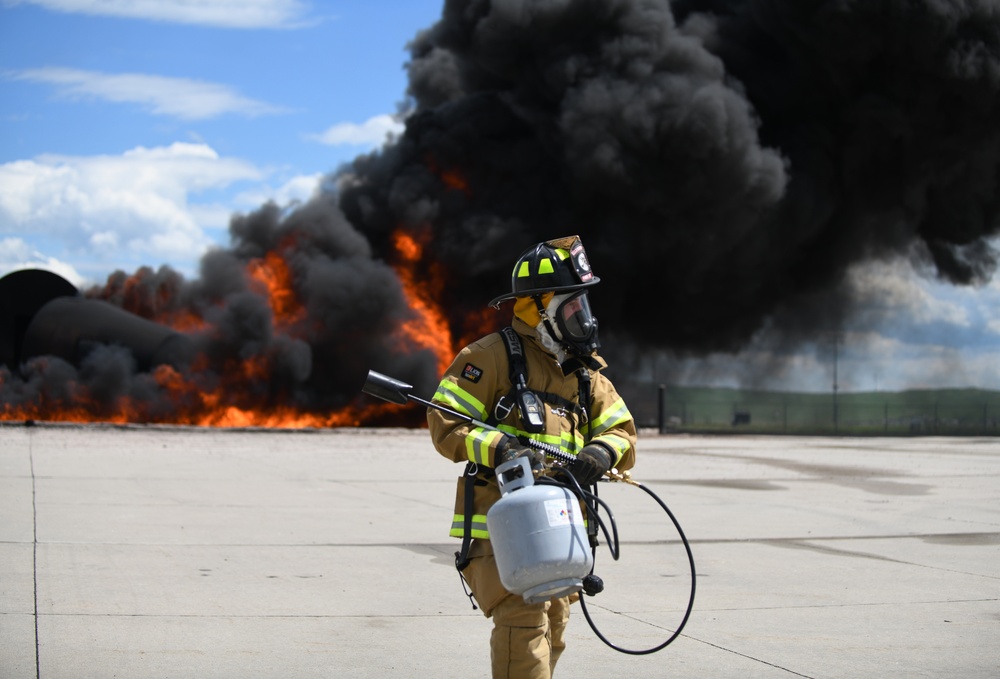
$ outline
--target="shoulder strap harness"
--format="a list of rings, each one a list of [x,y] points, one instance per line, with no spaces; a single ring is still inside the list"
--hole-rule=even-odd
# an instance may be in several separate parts
[[[527,365],[520,337],[509,325],[499,331],[507,353],[511,391],[497,402],[486,421],[489,426],[494,427],[507,416],[515,406],[519,409],[523,426],[530,432],[536,433],[544,430],[544,410],[539,402],[539,398],[554,407],[574,416],[572,420],[575,429],[578,420],[584,424],[589,432],[590,376],[586,366],[582,362],[576,373],[579,385],[578,404],[548,392],[535,393],[527,387]],[[474,488],[477,483],[486,484],[484,480],[494,473],[491,469],[482,468],[470,461],[465,468],[464,509],[464,528],[461,549],[455,553],[456,567],[460,574],[469,563],[468,555],[472,538],[472,519],[474,508]],[[466,587],[465,577],[461,576],[467,596],[474,600]],[[481,474],[484,478],[479,480]]]
[[[560,409],[567,413],[571,413],[584,424],[589,423],[590,385],[590,374],[582,367],[576,372],[580,385],[580,392],[577,404],[551,392],[534,392],[528,388],[526,379],[527,373],[526,361],[520,336],[509,325],[500,331],[508,357],[509,378],[512,386],[511,391],[497,402],[486,423],[494,427],[507,417],[514,406],[518,407],[523,425],[526,430],[533,433],[544,431],[544,413],[538,399],[550,404],[555,409]],[[574,428],[578,419],[573,419]]]

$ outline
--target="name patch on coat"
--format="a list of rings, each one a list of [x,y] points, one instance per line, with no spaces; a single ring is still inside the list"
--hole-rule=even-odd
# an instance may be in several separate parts
[[[467,363],[462,372],[462,377],[469,380],[474,383],[478,383],[484,372],[479,368],[470,363]]]

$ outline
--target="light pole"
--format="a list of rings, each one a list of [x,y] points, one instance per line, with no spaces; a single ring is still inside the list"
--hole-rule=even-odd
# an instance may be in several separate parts
[[[838,349],[839,339],[838,334],[834,333],[834,350],[833,373],[833,418],[834,430],[838,431]]]

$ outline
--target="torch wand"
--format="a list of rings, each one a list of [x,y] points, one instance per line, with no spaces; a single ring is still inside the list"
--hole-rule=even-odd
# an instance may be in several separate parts
[[[608,472],[612,481],[622,481],[641,489],[651,496],[667,514],[676,529],[686,551],[689,563],[691,576],[691,587],[689,600],[682,620],[670,637],[658,645],[647,649],[632,650],[619,647],[606,638],[597,628],[586,607],[584,597],[580,598],[582,609],[589,624],[599,638],[612,648],[623,653],[635,655],[643,655],[656,652],[664,648],[677,638],[685,626],[693,608],[696,580],[694,559],[689,543],[679,523],[668,507],[652,490],[641,484],[632,480],[627,472],[620,474],[614,469]],[[494,431],[501,430],[443,405],[420,398],[411,394],[413,386],[369,369],[367,380],[361,390],[365,393],[395,404],[404,405],[411,400],[439,410],[470,424]],[[522,443],[542,452],[555,459],[564,462],[572,462],[575,458],[552,445],[527,438],[519,439]],[[618,560],[617,547],[612,556]],[[588,594],[592,595],[601,589],[597,589],[593,592],[587,590]],[[617,532],[615,532],[615,542],[617,545]],[[599,518],[595,523],[600,523]]]
[[[472,425],[495,431],[501,431],[496,427],[483,422],[441,404],[426,400],[410,393],[413,387],[401,381],[369,369],[367,378],[362,388],[362,392],[392,403],[404,405],[409,401],[413,401],[441,411]],[[518,439],[525,445],[543,452],[548,456],[565,463],[573,462],[575,458],[571,455],[562,451],[556,446],[529,438]]]

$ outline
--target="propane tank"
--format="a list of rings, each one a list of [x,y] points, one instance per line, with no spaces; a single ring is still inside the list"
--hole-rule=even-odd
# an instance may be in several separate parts
[[[593,557],[585,529],[579,500],[565,488],[551,485],[535,485],[528,457],[520,457],[496,467],[496,474],[502,497],[487,512],[487,525],[501,582],[507,591],[522,595],[526,603],[535,603],[580,591],[583,586],[582,580],[593,568]]]

